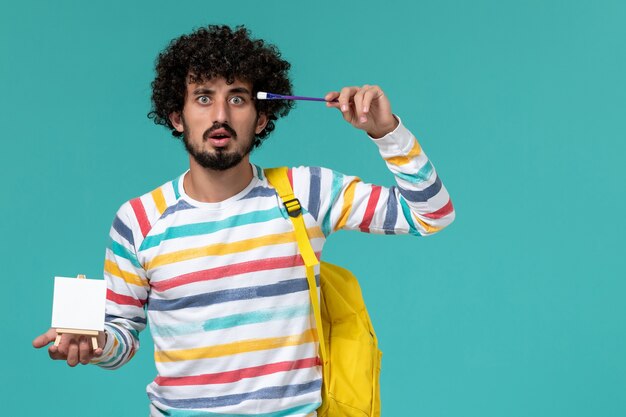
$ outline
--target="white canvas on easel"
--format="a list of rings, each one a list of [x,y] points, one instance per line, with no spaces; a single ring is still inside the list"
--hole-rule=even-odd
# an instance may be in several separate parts
[[[104,324],[106,293],[106,283],[104,280],[69,278],[65,277],[55,277],[53,306],[51,327],[62,329],[69,329],[93,331],[104,331]]]

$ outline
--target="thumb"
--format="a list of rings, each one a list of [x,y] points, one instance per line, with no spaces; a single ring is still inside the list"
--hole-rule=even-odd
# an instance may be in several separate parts
[[[32,342],[33,347],[37,348],[41,348],[47,345],[55,340],[57,335],[56,331],[53,327],[45,333],[36,337]]]

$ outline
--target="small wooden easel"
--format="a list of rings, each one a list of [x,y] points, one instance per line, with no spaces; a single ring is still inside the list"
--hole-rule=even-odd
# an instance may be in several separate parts
[[[98,331],[96,330],[72,329],[64,328],[56,328],[57,335],[55,341],[54,346],[58,346],[61,340],[62,334],[76,334],[88,336],[91,336],[91,340],[93,349],[95,350],[99,347],[97,341]],[[82,274],[77,275],[77,279],[84,279],[87,277]]]

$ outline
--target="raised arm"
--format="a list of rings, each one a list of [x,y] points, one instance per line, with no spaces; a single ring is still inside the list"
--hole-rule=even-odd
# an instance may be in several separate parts
[[[340,229],[359,230],[372,233],[427,235],[438,232],[453,221],[455,214],[448,192],[417,140],[392,112],[388,99],[378,86],[367,86],[360,87],[347,87],[339,91],[326,94],[326,100],[338,99],[338,102],[329,102],[328,106],[340,109],[345,120],[357,128],[366,131],[377,146],[380,154],[395,177],[397,186],[387,187],[364,183],[358,178],[322,168],[295,168],[292,174],[296,195],[303,196],[305,206],[318,221],[325,235]]]

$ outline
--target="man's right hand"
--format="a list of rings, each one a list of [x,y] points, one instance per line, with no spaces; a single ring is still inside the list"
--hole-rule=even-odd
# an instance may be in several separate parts
[[[84,364],[88,364],[92,358],[99,356],[103,353],[103,348],[106,341],[106,336],[104,332],[99,332],[97,338],[99,349],[93,349],[91,341],[91,336],[75,334],[62,334],[60,343],[57,347],[53,345],[48,348],[48,352],[51,359],[56,360],[66,360],[69,366],[74,367],[79,363]],[[57,336],[56,329],[50,328],[47,332],[35,338],[32,343],[35,348],[41,348],[55,341]]]

